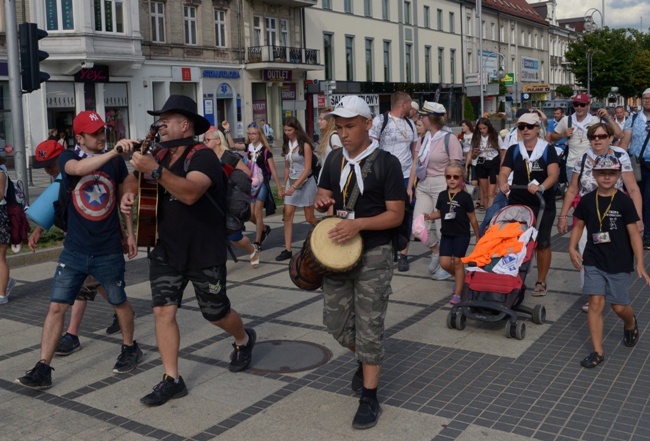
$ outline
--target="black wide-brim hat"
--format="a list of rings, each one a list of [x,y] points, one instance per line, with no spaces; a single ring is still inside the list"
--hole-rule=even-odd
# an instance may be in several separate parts
[[[187,117],[193,121],[195,130],[195,135],[200,135],[206,132],[211,125],[207,119],[197,113],[197,106],[196,102],[187,96],[179,95],[171,95],[160,110],[147,111],[147,113],[154,116],[158,116],[165,113],[177,113]]]

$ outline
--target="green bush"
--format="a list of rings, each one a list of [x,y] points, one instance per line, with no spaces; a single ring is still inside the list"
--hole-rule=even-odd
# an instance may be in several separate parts
[[[476,118],[472,103],[471,103],[470,99],[466,96],[465,95],[464,101],[464,105],[463,118],[471,121],[475,121]]]

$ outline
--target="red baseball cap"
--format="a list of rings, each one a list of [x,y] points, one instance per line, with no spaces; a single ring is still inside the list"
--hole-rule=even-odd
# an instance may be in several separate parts
[[[100,115],[93,111],[83,111],[78,114],[75,118],[73,122],[73,130],[76,135],[81,135],[79,134],[86,133],[91,134],[96,132],[102,128],[106,126],[106,124],[100,116]]]
[[[64,147],[55,140],[48,140],[41,143],[36,147],[35,152],[33,166],[35,168],[45,168],[55,162],[60,154],[64,151]]]
[[[584,104],[590,104],[591,100],[591,99],[590,95],[586,94],[579,93],[573,98],[573,102],[575,103]]]

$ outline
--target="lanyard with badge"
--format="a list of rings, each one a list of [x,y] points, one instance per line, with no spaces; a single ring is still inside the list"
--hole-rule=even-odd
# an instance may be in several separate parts
[[[451,194],[448,189],[447,194],[448,192],[449,206],[449,212],[445,214],[444,219],[445,220],[450,220],[455,219],[456,215],[456,213],[454,210],[454,205],[453,207],[454,198],[460,193],[458,192],[453,194],[453,197]]]
[[[341,190],[344,208],[341,210],[336,210],[336,216],[345,219],[355,219],[355,213],[354,209],[358,198],[360,194],[359,186],[355,179],[353,187],[351,192],[349,191],[353,173],[352,171],[348,176],[348,177],[344,186]],[[379,153],[379,149],[375,149],[366,159],[361,171],[361,179],[365,180],[375,160]],[[341,173],[343,170],[346,165],[346,160],[345,157],[342,158]]]
[[[605,212],[601,215],[599,205],[599,198],[596,192],[596,206],[597,216],[599,223],[599,233],[593,233],[592,237],[594,244],[611,243],[609,232],[602,232],[602,223],[605,218],[610,210],[612,206],[615,195],[618,192],[615,190],[611,197],[610,202]]]

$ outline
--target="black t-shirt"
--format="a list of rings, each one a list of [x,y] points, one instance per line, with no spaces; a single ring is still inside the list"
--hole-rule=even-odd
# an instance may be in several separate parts
[[[381,149],[364,182],[364,193],[358,197],[354,210],[356,219],[376,216],[386,211],[385,201],[405,201],[407,196],[400,162],[396,157]],[[323,168],[319,183],[319,187],[333,192],[333,197],[335,201],[334,210],[344,209],[343,197],[339,183],[341,174],[341,168],[345,161],[341,149],[336,149],[329,154]],[[369,250],[376,247],[390,243],[392,239],[392,232],[383,230],[379,231],[365,230],[360,233],[363,240],[364,250]],[[353,170],[350,182],[355,184],[356,178]],[[359,163],[362,170],[367,158]]]
[[[467,213],[474,212],[474,204],[471,195],[465,191],[460,191],[454,195],[452,193],[452,201],[450,202],[448,190],[439,193],[435,209],[441,211],[441,232],[443,236],[457,237],[470,236],[470,221]],[[451,211],[455,213],[455,219],[449,219],[445,220],[445,215]]]
[[[513,185],[527,185],[535,179],[540,185],[545,181],[548,176],[547,169],[548,165],[560,162],[554,147],[547,146],[546,160],[543,155],[537,160],[530,163],[530,180],[529,180],[526,162],[518,151],[513,165],[513,160],[514,150],[519,148],[518,143],[509,147],[505,155],[504,160],[502,165],[509,168],[513,171]],[[531,207],[539,207],[540,203],[537,195],[529,193],[527,190],[511,190],[508,200],[509,204],[522,204]],[[547,188],[543,195],[546,202],[547,209],[552,209],[555,205],[554,192]]]
[[[587,231],[587,242],[583,257],[583,264],[587,266],[594,266],[607,273],[615,273],[632,272],[634,268],[633,251],[626,226],[635,223],[639,220],[635,206],[631,198],[621,191],[617,191],[614,198],[598,196],[598,206],[602,218],[611,202],[611,207],[602,222],[602,231],[600,227],[596,206],[596,190],[583,196],[575,210],[573,215],[585,222]],[[592,234],[599,232],[608,232],[611,240],[607,243],[594,244]]]
[[[161,185],[158,185],[158,241],[151,256],[162,258],[169,266],[180,272],[192,269],[202,269],[226,263],[226,242],[225,219],[205,193],[198,201],[191,205],[180,202]],[[221,164],[216,155],[211,149],[198,147],[191,156],[187,168],[187,174],[196,171],[203,173],[210,178],[212,184],[207,191],[216,203],[225,210],[226,205],[225,196],[226,192],[225,179]],[[169,162],[171,155],[166,155],[162,161],[163,166],[177,176],[186,177],[185,161],[192,147],[188,147],[182,156],[170,167]]]

